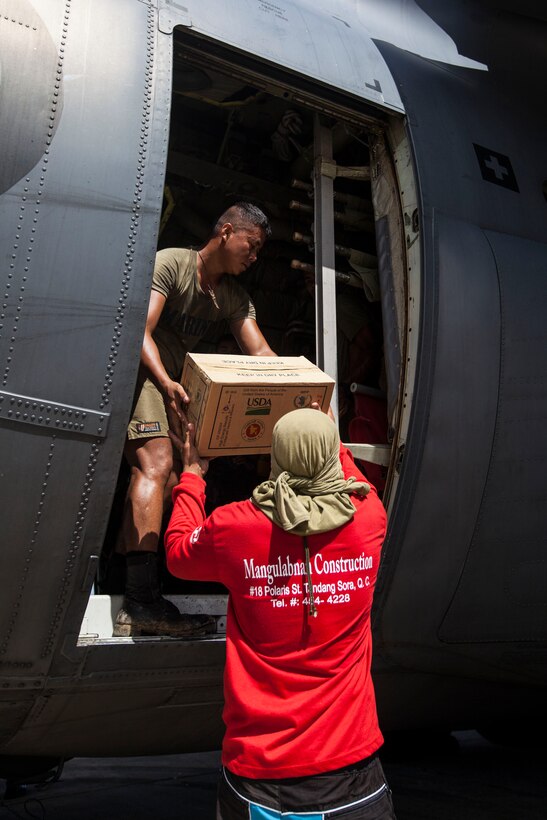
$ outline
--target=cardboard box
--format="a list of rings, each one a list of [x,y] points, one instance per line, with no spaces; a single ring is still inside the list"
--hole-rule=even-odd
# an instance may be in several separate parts
[[[203,456],[268,453],[270,451],[272,430],[278,419],[294,409],[306,407],[317,401],[325,412],[329,408],[335,381],[304,357],[255,357],[240,355],[207,354],[187,353],[181,381],[190,398],[187,417],[196,426],[195,440],[198,451]]]

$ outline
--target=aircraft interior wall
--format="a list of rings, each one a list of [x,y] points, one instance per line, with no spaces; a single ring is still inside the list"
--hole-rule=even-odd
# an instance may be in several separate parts
[[[273,349],[280,355],[303,355],[316,362],[315,291],[314,246],[324,238],[314,235],[314,130],[317,126],[317,108],[296,100],[282,87],[258,87],[234,73],[223,73],[194,54],[189,55],[175,36],[173,86],[169,148],[158,248],[201,246],[219,215],[236,201],[249,200],[263,209],[270,219],[273,233],[255,264],[239,278],[255,304],[259,326]],[[334,230],[337,304],[326,307],[336,315],[338,411],[341,440],[388,445],[387,382],[384,361],[381,299],[370,176],[369,124],[330,115],[328,108],[320,113],[320,122],[331,132],[333,157],[339,173],[334,182]],[[269,459],[264,456],[214,458],[208,471],[208,512],[218,505],[247,498],[254,486],[269,475]],[[114,597],[123,591],[123,563],[114,552],[128,478],[127,469],[122,466],[95,592]],[[207,595],[216,597],[226,592],[220,585],[191,583],[174,579],[164,570],[162,580],[164,594],[179,596]],[[202,341],[198,349],[204,352],[239,352],[227,326],[223,326]],[[363,462],[359,464],[381,492],[386,482],[387,466]]]

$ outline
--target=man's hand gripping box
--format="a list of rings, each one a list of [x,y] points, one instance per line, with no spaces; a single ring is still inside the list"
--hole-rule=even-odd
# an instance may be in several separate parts
[[[195,443],[201,456],[213,456],[269,453],[273,428],[278,419],[292,410],[308,407],[316,401],[325,413],[329,407],[334,387],[334,380],[304,357],[256,357],[239,355],[207,354],[187,353],[181,381],[190,398],[187,414],[188,420],[195,425]]]

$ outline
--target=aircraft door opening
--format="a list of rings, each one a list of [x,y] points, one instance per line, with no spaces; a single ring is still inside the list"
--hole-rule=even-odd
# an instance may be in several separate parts
[[[332,91],[309,85],[302,91],[297,77],[275,75],[268,67],[227,52],[177,28],[173,36],[173,90],[163,210],[157,247],[201,247],[218,215],[236,201],[247,200],[263,209],[270,219],[273,231],[257,262],[239,278],[255,305],[258,323],[270,346],[280,355],[305,355],[336,379],[333,406],[342,436],[380,491],[392,486],[398,443],[396,428],[400,424],[407,310],[406,263],[398,185],[386,141],[393,117],[350,102]],[[117,496],[102,557],[96,595],[85,616],[80,641],[112,641],[110,629],[124,586],[115,552],[116,531],[128,477],[122,467]],[[270,473],[266,457],[215,458],[208,474],[208,508],[249,497],[251,489]],[[217,585],[182,582],[163,572],[163,593],[187,613],[203,612],[216,615],[222,633],[227,591]],[[394,253],[385,253],[379,266],[375,208],[390,222],[390,236],[400,250],[397,264],[389,267]],[[395,188],[390,200],[383,200],[370,169],[381,148]],[[227,352],[233,342],[225,325],[204,337],[195,350],[205,352]],[[394,319],[391,315],[391,290],[403,295]],[[389,345],[395,337],[397,351],[386,351],[385,316],[389,318]],[[398,152],[405,143],[403,127],[398,128]]]

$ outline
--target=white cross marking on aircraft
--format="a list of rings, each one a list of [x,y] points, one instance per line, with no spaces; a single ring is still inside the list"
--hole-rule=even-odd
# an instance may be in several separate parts
[[[497,179],[504,180],[504,176],[509,175],[509,170],[505,167],[501,165],[496,157],[490,156],[489,160],[485,160],[484,165],[488,168],[493,171]]]

